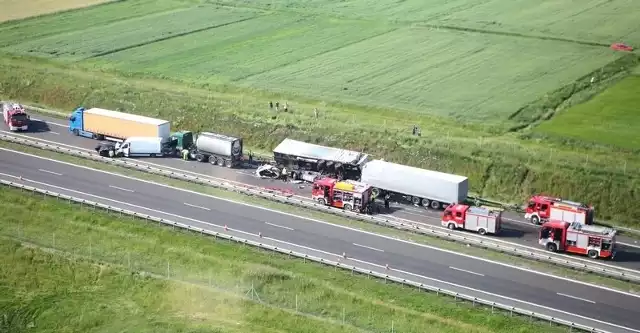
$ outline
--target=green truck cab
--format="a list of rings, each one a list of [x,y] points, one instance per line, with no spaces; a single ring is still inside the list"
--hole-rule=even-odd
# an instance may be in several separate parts
[[[194,143],[194,137],[192,132],[190,131],[179,131],[177,132],[171,133],[171,139],[177,141],[177,143],[176,148],[178,152],[180,152],[184,149],[189,149],[189,150],[193,147]]]

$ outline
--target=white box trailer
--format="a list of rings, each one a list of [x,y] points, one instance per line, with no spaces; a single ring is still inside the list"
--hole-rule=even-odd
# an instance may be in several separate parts
[[[162,137],[130,137],[122,142],[121,144],[117,144],[116,149],[116,155],[127,157],[138,157],[142,156],[159,157],[170,153],[170,147],[167,147]]]
[[[440,209],[452,203],[458,203],[463,202],[467,199],[468,193],[468,178],[466,177],[402,165],[381,160],[374,160],[365,164],[362,170],[361,181],[370,185],[377,189],[378,195],[385,195],[386,193],[400,195],[404,196],[414,204],[417,205],[421,204],[426,207],[430,207],[434,209]]]

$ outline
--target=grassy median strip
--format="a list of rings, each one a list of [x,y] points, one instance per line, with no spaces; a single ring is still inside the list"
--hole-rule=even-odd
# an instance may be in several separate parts
[[[459,243],[399,230],[364,222],[340,217],[334,215],[288,205],[215,188],[134,170],[93,161],[68,155],[26,146],[0,141],[0,147],[11,149],[75,164],[125,175],[168,185],[218,197],[277,210],[333,223],[411,241],[497,261],[517,266],[545,272],[556,275],[607,286],[629,292],[636,292],[640,290],[636,284],[574,270],[562,268],[554,265],[521,258],[498,252],[473,247],[469,247]]]
[[[152,224],[10,188],[0,190],[0,208],[2,212],[0,250],[0,312],[9,331],[59,331],[212,332],[390,332],[431,332],[564,332],[565,329],[497,313],[448,298],[322,266],[253,248]]]

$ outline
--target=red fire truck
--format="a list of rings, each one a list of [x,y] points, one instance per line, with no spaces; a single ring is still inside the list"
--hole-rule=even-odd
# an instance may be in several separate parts
[[[332,178],[322,178],[314,181],[312,191],[312,198],[321,204],[358,212],[369,213],[372,211],[372,187],[366,184],[360,182],[348,180],[344,181],[339,181]]]
[[[452,204],[447,207],[443,213],[441,223],[444,226],[452,230],[458,229],[463,229],[475,231],[482,235],[489,233],[494,234],[499,233],[501,225],[501,216],[502,212],[499,210],[486,207],[477,207],[460,204]]]
[[[615,255],[616,230],[609,228],[582,224],[578,222],[569,222],[552,220],[543,224],[539,236],[539,244],[545,246],[547,250],[554,252],[558,251],[572,253],[576,253],[586,255],[591,258],[613,258]]]
[[[529,220],[534,224],[539,224],[547,221],[551,219],[569,222],[578,222],[582,224],[592,225],[594,220],[594,207],[580,203],[541,195],[531,197],[525,211],[525,219]]]
[[[2,103],[3,113],[3,117],[4,121],[7,125],[11,131],[26,130],[27,131],[30,119],[22,105],[15,103]]]

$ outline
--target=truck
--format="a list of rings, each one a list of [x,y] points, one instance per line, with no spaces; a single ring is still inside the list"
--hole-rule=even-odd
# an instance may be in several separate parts
[[[286,169],[288,177],[295,180],[303,180],[311,182],[324,176],[328,176],[336,179],[359,180],[361,172],[362,165],[368,161],[368,155],[363,153],[347,150],[317,145],[286,138],[273,151],[275,163],[280,170]]]
[[[243,142],[242,138],[238,138],[210,132],[203,132],[198,135],[194,145],[189,149],[189,157],[200,162],[208,162],[214,165],[225,166],[230,168],[233,167],[241,166],[243,162]]]
[[[502,211],[500,210],[487,207],[479,207],[462,204],[450,204],[444,211],[442,215],[441,224],[446,227],[452,230],[459,229],[471,230],[477,232],[482,235],[488,234],[499,234],[501,227],[501,219]]]
[[[616,237],[617,231],[611,228],[583,224],[578,222],[569,222],[557,220],[550,220],[542,225],[539,234],[539,244],[545,247],[548,251],[573,253],[585,255],[593,259],[600,258],[607,258],[614,259],[616,250]]]
[[[187,149],[188,150],[193,148],[194,144],[194,136],[192,132],[190,131],[179,131],[177,132],[171,133],[171,138],[176,141],[175,146],[176,144],[176,150],[179,152],[183,150],[183,149]]]
[[[430,207],[434,209],[441,209],[453,203],[460,203],[466,201],[468,194],[468,178],[466,177],[397,164],[380,160],[373,160],[366,163],[363,168],[360,181],[369,184],[374,187],[375,196],[400,196],[417,206]]]
[[[170,123],[164,120],[126,113],[98,108],[93,108],[86,110],[82,106],[73,111],[69,118],[69,132],[77,136],[81,136],[101,140],[108,140],[117,142],[121,142],[130,137],[159,137],[165,142],[170,140]]]
[[[320,204],[362,213],[371,213],[373,210],[372,203],[371,186],[357,181],[349,180],[340,181],[329,177],[324,177],[314,181],[312,188],[312,199]]]
[[[10,131],[25,131],[29,129],[30,118],[23,106],[17,103],[2,103],[3,114],[3,118]]]
[[[108,157],[153,157],[172,156],[177,154],[176,144],[177,140],[164,141],[161,137],[130,137],[122,142],[106,141],[102,141],[95,147],[95,151],[101,156]]]
[[[537,225],[552,219],[568,222],[578,222],[583,224],[592,225],[594,222],[594,207],[580,203],[543,195],[534,195],[529,200],[526,208],[524,217],[532,223]]]

